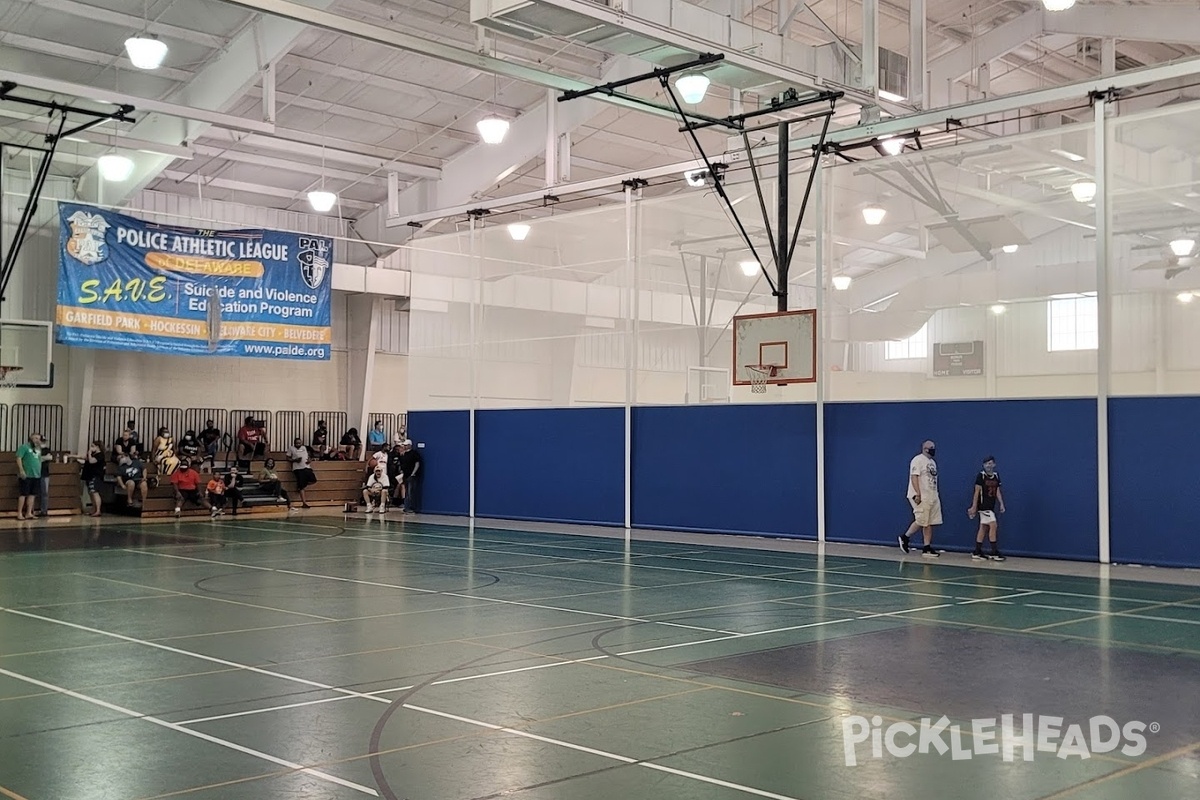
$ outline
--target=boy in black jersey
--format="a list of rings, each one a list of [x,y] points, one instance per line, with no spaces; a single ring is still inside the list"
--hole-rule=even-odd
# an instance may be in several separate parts
[[[1001,561],[1005,560],[998,549],[997,534],[998,523],[996,514],[1005,512],[1005,507],[1001,490],[1001,479],[995,469],[995,460],[993,456],[987,456],[984,461],[982,471],[976,476],[972,504],[968,511],[969,518],[973,520],[978,512],[980,524],[977,534],[975,548],[972,555],[972,560],[986,560]],[[986,532],[990,541],[990,554],[985,556],[983,552],[983,543]]]

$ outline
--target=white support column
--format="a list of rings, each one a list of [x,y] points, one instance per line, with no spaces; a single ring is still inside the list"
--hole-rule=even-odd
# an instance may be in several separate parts
[[[1098,324],[1097,379],[1098,546],[1099,561],[1104,564],[1110,563],[1110,511],[1108,401],[1110,389],[1112,337],[1112,315],[1109,285],[1109,236],[1112,215],[1108,189],[1107,136],[1107,99],[1101,98],[1094,102],[1095,170],[1096,193],[1095,202],[1097,302]]]
[[[552,89],[547,89],[546,96],[546,112],[545,123],[546,131],[544,161],[545,165],[545,183],[547,187],[554,186],[559,180],[559,142],[558,121],[556,93]]]
[[[814,182],[813,209],[820,228],[814,245],[815,265],[815,321],[814,330],[816,361],[814,365],[816,380],[815,435],[816,519],[818,542],[824,543],[826,539],[825,466],[825,402],[827,391],[825,348],[826,328],[823,317],[825,310],[827,275],[825,260],[832,248],[828,248],[826,239],[831,233],[829,221],[826,217],[826,192],[825,171],[821,169],[824,158],[821,154],[813,154],[817,161],[815,167],[818,172]]]
[[[263,121],[274,124],[276,120],[276,61],[272,60],[265,68],[263,72],[262,100],[263,106]]]
[[[1168,318],[1170,311],[1169,301],[1164,293],[1157,291],[1154,295],[1155,340],[1155,393],[1161,395],[1167,393],[1166,380],[1167,376],[1168,342],[1169,333]]]
[[[627,183],[625,187],[626,277],[626,296],[624,310],[626,318],[626,331],[625,364],[626,374],[624,444],[624,524],[628,538],[632,523],[632,408],[636,401],[637,351],[635,313],[638,292],[634,231],[633,188]]]
[[[557,142],[558,146],[558,179],[557,183],[561,184],[571,181],[572,149],[571,131],[566,131],[559,134]]]
[[[350,424],[365,432],[370,428],[368,421],[373,387],[373,377],[378,338],[379,320],[381,312],[381,300],[377,295],[361,294],[347,297],[348,366],[346,408]]]
[[[862,23],[862,89],[877,97],[879,65],[878,54],[878,31],[879,13],[878,0],[863,0],[862,7],[863,18]]]
[[[482,262],[479,225],[476,216],[470,216],[470,242],[471,262],[469,286],[469,421],[469,517],[472,521],[475,517],[476,499],[476,414],[478,406],[477,351],[477,300],[482,272]]]
[[[95,350],[80,348],[69,348],[67,429],[65,441],[53,443],[59,447],[69,448],[74,453],[86,453],[88,446],[88,431],[90,419],[90,411],[93,401]]]
[[[1101,42],[1101,75],[1111,75],[1116,74],[1116,40],[1112,38],[1104,38]]]
[[[910,0],[909,9],[910,38],[909,45],[907,101],[917,108],[928,108],[926,86],[928,70],[926,61],[927,39],[926,0]]]

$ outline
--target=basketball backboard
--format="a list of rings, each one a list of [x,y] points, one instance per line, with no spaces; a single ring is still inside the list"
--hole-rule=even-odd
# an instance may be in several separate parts
[[[53,328],[50,322],[26,320],[10,320],[0,319],[0,367],[19,367],[12,377],[16,387],[43,388],[52,386],[54,377],[52,364]]]
[[[733,318],[733,386],[751,385],[753,381],[751,366],[772,366],[776,368],[768,383],[776,384],[809,383],[816,380],[816,313],[813,309],[738,316]]]

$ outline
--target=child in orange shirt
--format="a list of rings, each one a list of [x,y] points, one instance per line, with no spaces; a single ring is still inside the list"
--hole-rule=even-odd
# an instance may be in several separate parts
[[[219,476],[214,476],[208,483],[206,489],[207,497],[210,508],[210,514],[211,518],[216,518],[222,514],[226,499],[225,494],[226,486],[223,479]]]

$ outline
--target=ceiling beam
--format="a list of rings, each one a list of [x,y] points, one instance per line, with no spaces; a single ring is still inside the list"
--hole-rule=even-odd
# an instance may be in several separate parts
[[[277,158],[200,144],[195,144],[193,148],[195,154],[209,160],[222,160],[296,173],[310,177],[319,172],[328,178],[383,187],[387,187],[387,176],[382,173],[369,177],[363,173],[346,171],[327,165],[321,167],[320,162],[309,160],[299,161]]]
[[[205,138],[223,143],[232,143],[261,149],[305,155],[319,166],[323,157],[328,161],[366,167],[372,171],[391,171],[417,178],[436,179],[441,176],[441,169],[435,166],[398,159],[396,152],[388,149],[302,131],[278,128],[273,136],[245,135],[213,128],[205,132]]]
[[[1068,11],[1045,14],[1045,32],[1099,38],[1110,38],[1151,42],[1164,42],[1200,46],[1200,9],[1193,3],[1173,5],[1130,5],[1108,4],[1101,6],[1078,5]]]
[[[310,57],[286,56],[282,59],[282,64],[305,70],[311,73],[384,89],[402,96],[443,104],[468,111],[474,111],[485,105],[511,118],[517,116],[522,109],[494,104],[487,98],[481,100],[444,90],[413,83],[386,75],[376,74],[321,61]]]
[[[74,0],[36,0],[36,7],[53,10],[93,22],[102,22],[128,28],[130,33],[145,30],[162,37],[185,41],[215,49],[223,48],[228,42],[225,38],[155,21],[147,21],[140,15],[127,14]]]
[[[161,178],[179,183],[186,183],[203,187],[206,186],[233,191],[287,199],[294,202],[306,202],[305,193],[259,184],[217,177],[213,178],[195,174],[166,170],[161,173]],[[338,202],[341,207],[363,210],[369,210],[375,207],[373,203],[348,199],[340,196]]]
[[[1023,46],[1043,33],[1043,11],[1029,11],[958,46],[948,52],[929,60],[928,67],[930,78],[931,94],[936,98],[944,99],[948,96],[947,83],[956,81],[979,66],[1001,57]]]
[[[105,53],[101,53],[61,42],[53,41],[9,32],[0,34],[0,42],[18,49],[50,55],[78,62],[104,67],[112,67],[122,56]],[[154,77],[165,78],[179,82],[187,82],[193,75],[187,71],[166,66],[161,66],[153,72]]]
[[[94,129],[63,138],[66,143],[81,143],[108,148],[115,148],[169,156],[176,159],[190,160],[193,156],[193,150],[188,147],[167,145],[129,137],[109,135]],[[47,134],[46,119],[30,117],[0,106],[0,128],[14,129],[36,134]],[[69,149],[71,145],[59,145],[58,152]]]
[[[555,74],[539,68],[497,58],[419,36],[385,28],[375,23],[356,20],[287,0],[222,0],[222,2],[346,35],[358,39],[460,65],[486,73],[509,77],[534,85],[564,91],[594,88],[592,83]],[[597,100],[664,116],[675,120],[675,114],[665,109],[655,110],[621,98],[599,94],[595,96]]]

